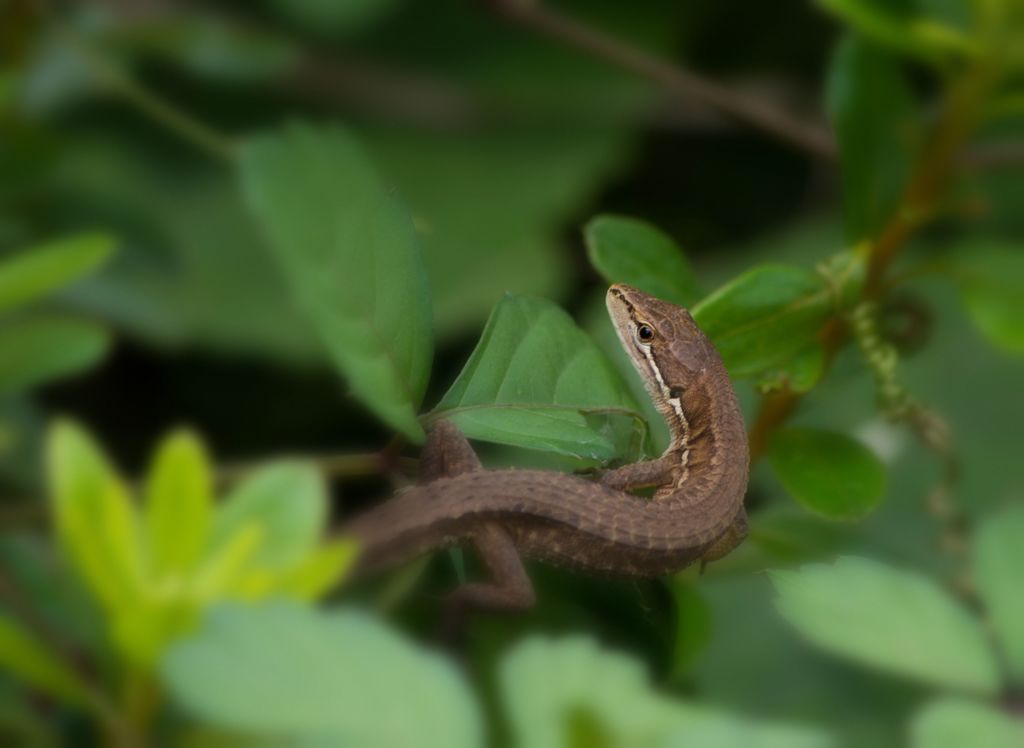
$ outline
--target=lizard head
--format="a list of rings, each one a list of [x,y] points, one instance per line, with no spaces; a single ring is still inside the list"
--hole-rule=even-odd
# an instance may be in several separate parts
[[[716,352],[708,339],[698,327],[686,309],[656,298],[625,284],[615,284],[608,290],[606,301],[610,316],[622,345],[628,353],[634,365],[640,373],[656,405],[663,411],[671,406],[673,400],[678,404],[688,388],[709,370],[721,365]]]

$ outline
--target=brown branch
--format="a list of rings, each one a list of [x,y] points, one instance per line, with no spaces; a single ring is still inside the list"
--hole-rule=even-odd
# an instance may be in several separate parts
[[[837,158],[835,144],[827,130],[811,124],[777,107],[771,101],[746,96],[624,42],[568,16],[526,0],[486,0],[485,4],[504,18],[552,38],[590,53],[594,56],[654,81],[670,94],[689,103],[697,103],[742,124],[753,127],[783,142],[822,160],[833,161]]]
[[[947,101],[946,112],[916,168],[893,216],[880,232],[872,247],[862,300],[878,299],[886,289],[885,276],[892,262],[916,230],[931,217],[933,204],[945,189],[960,156],[960,151],[974,127],[980,108],[979,104],[990,82],[988,69],[979,69],[964,77],[950,93]],[[771,434],[783,425],[795,410],[802,395],[787,389],[765,395],[750,431],[751,455],[752,461],[762,456]],[[826,369],[849,335],[842,319],[834,318],[826,323],[820,336],[825,354]]]

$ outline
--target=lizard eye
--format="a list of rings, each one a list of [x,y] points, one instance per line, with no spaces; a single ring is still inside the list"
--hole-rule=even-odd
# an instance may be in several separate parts
[[[648,343],[654,338],[655,334],[654,329],[649,325],[645,323],[639,323],[636,330],[637,337],[641,342]]]

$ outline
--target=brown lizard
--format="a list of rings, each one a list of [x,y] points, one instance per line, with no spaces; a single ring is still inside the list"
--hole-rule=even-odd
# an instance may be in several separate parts
[[[698,560],[703,563],[723,557],[744,539],[747,527],[743,501],[747,484],[749,456],[743,420],[733,388],[719,354],[686,310],[628,286],[615,284],[607,292],[607,306],[616,331],[671,432],[672,442],[661,457],[604,472],[597,481],[553,471],[483,469],[467,440],[451,422],[440,422],[432,429],[421,458],[421,483],[351,521],[341,532],[354,536],[361,545],[360,571],[370,571],[406,561],[440,547],[469,544],[476,550],[492,578],[488,582],[464,584],[451,594],[451,609],[517,610],[530,607],[536,599],[519,554],[573,569],[620,578],[651,578],[674,572]],[[649,500],[629,492],[642,486],[656,489]]]

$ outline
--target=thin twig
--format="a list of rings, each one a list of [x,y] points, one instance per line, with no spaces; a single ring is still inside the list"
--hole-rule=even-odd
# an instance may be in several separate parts
[[[823,160],[832,161],[836,159],[835,143],[827,130],[809,123],[775,106],[772,102],[742,95],[726,87],[639,49],[570,17],[527,0],[488,0],[486,4],[504,18],[590,53],[597,57],[656,82],[668,92],[688,103],[700,104],[743,124],[751,126],[781,141]]]
[[[294,459],[311,463],[325,476],[331,478],[353,478],[393,473],[410,474],[414,473],[418,464],[417,460],[393,454],[386,448],[377,452],[304,455],[295,455]],[[268,457],[253,461],[245,461],[223,464],[217,468],[216,480],[219,485],[224,486],[236,483],[257,469],[267,464]]]
[[[57,31],[64,40],[79,56],[96,79],[111,92],[121,97],[134,106],[141,112],[191,144],[219,159],[230,160],[234,158],[235,147],[232,141],[203,122],[192,117],[168,101],[143,86],[128,73],[115,65],[98,53],[74,31],[60,24]]]

